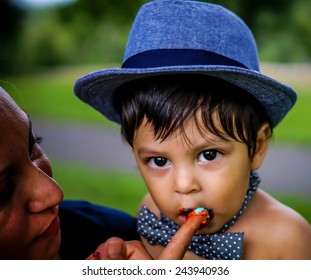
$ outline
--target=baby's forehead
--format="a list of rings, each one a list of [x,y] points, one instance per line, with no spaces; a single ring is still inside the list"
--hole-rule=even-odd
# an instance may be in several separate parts
[[[149,122],[145,117],[144,120],[137,130],[142,135],[149,135],[149,137],[153,137],[155,142],[175,141],[177,145],[186,144],[189,146],[198,145],[198,142],[202,142],[203,145],[215,143],[214,144],[226,142],[235,141],[226,133],[222,127],[220,122],[216,116],[214,122],[214,127],[217,131],[217,134],[213,131],[207,126],[204,123],[202,116],[202,114],[198,112],[195,117],[190,117],[182,124],[173,128],[169,127],[162,131],[157,131],[155,125],[152,121]],[[222,137],[220,137],[220,132],[221,134]]]

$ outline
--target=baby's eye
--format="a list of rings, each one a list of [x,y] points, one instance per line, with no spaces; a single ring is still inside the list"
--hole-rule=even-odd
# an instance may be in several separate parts
[[[203,162],[207,162],[212,161],[219,157],[220,153],[216,150],[206,150],[202,152],[199,155],[199,161]]]
[[[167,158],[161,157],[153,157],[148,160],[149,165],[153,168],[162,168],[167,167],[170,163],[170,162]]]

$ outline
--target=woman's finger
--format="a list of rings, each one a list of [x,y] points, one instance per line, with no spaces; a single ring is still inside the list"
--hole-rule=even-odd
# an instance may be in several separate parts
[[[203,216],[192,216],[184,223],[176,233],[160,255],[159,260],[178,260],[183,259],[184,256],[187,250],[192,238],[195,233],[199,228],[202,222],[207,217]]]

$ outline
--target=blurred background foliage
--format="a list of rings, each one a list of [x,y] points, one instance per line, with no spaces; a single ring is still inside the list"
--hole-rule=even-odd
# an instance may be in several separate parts
[[[0,22],[1,26],[0,39],[0,74],[32,71],[42,67],[61,66],[59,65],[103,64],[121,62],[130,26],[140,6],[149,1],[139,0],[132,1],[122,0],[104,0],[100,1],[76,0],[67,5],[38,9],[23,9],[13,4],[16,0],[2,0],[0,5]],[[311,56],[311,26],[310,22],[311,8],[311,1],[307,0],[234,0],[212,0],[208,2],[218,3],[237,13],[250,27],[254,32],[258,45],[261,60],[268,61],[291,62],[310,62]]]
[[[107,121],[97,112],[76,98],[73,93],[72,87],[77,78],[94,70],[120,65],[131,25],[138,10],[148,0],[63,0],[63,5],[31,8],[20,5],[24,0],[0,0],[0,85],[7,90],[32,119],[49,120],[70,125],[74,122],[91,126],[102,124],[108,129],[113,128],[113,124]],[[220,4],[237,13],[251,28],[256,38],[261,62],[268,62],[268,74],[276,75],[277,79],[293,86],[299,93],[298,103],[282,123],[278,126],[275,132],[277,143],[283,142],[311,147],[310,111],[311,101],[311,90],[310,67],[301,68],[301,63],[305,65],[311,63],[311,0],[305,0],[210,0],[209,2]],[[104,170],[100,167],[88,166],[49,156],[54,168],[54,177],[64,189],[66,198],[79,199],[83,198],[93,202],[118,208],[134,214],[140,201],[146,190],[145,186],[138,172],[125,172],[121,170]],[[302,193],[296,193],[293,185],[293,194],[275,193],[277,198],[299,212],[311,222],[311,209],[310,198]],[[286,77],[278,72],[281,67],[286,73]],[[273,66],[275,62],[280,63],[275,72]],[[78,139],[70,139],[66,142],[78,141]],[[38,4],[42,0],[31,0]]]

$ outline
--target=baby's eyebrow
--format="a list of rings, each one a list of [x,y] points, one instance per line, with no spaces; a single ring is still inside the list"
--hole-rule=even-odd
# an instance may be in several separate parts
[[[150,154],[158,153],[158,151],[153,150],[146,147],[139,147],[137,150],[137,152],[140,156],[140,154],[149,153],[147,154],[151,153]]]

